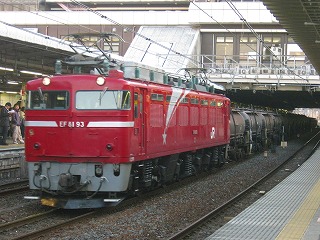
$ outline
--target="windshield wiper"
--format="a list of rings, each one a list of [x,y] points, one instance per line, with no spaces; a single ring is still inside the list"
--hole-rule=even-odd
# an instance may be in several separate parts
[[[41,87],[38,87],[38,91],[40,96],[40,98],[43,104],[44,102],[45,104],[44,99],[44,98]]]
[[[101,93],[100,91],[100,96],[98,100],[99,100],[99,104],[101,107],[101,102],[103,97],[108,89],[108,87],[105,87],[103,91]]]

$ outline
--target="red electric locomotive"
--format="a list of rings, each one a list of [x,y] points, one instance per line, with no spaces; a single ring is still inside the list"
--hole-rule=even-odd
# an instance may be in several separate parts
[[[215,94],[194,82],[170,81],[166,73],[136,64],[123,64],[122,68],[109,70],[106,75],[92,74],[57,75],[33,80],[27,83],[26,138],[25,150],[28,167],[30,188],[38,191],[38,195],[24,197],[28,199],[40,199],[43,205],[70,209],[103,207],[116,204],[129,195],[148,190],[191,175],[199,171],[223,164],[227,145],[230,139],[230,100],[222,94]]]

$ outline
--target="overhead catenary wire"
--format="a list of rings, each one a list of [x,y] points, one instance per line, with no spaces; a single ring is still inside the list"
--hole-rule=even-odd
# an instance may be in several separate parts
[[[113,20],[77,1],[74,0],[70,1],[76,4],[85,10],[90,11],[118,26],[122,27],[122,28],[135,34],[138,36],[143,38],[148,41],[166,49],[171,52],[178,55],[188,59],[192,61],[193,64],[197,66],[197,64],[201,65],[203,63],[195,61],[195,59],[173,50],[141,34]],[[207,14],[207,13],[192,1],[189,1],[197,7],[204,13],[225,29],[230,33],[235,34],[233,33],[220,23]],[[42,16],[39,12],[27,11],[29,12],[37,15],[57,22],[64,25],[69,25],[61,21],[56,20],[47,16]],[[284,62],[278,61],[284,66],[291,72],[295,75],[308,82],[308,80],[303,78],[299,75],[294,72],[283,63]],[[260,36],[253,30],[251,26],[250,26],[253,31],[252,33],[256,36],[259,41],[264,44],[264,43]],[[83,25],[77,24],[81,27],[88,29],[92,31],[98,32],[98,31]],[[239,12],[239,18],[246,23],[248,22],[243,18],[241,14]],[[258,54],[261,58],[261,55],[254,49],[249,45],[245,43],[249,48],[258,53]],[[177,63],[179,62],[169,59],[167,59],[171,62],[175,62]],[[266,48],[270,50],[269,46],[264,45]],[[272,53],[274,52],[270,51],[270,53],[274,55],[277,59],[277,56]],[[150,54],[158,56],[158,55],[152,53],[148,53]],[[293,77],[285,73],[285,75],[287,75],[291,78]],[[130,46],[130,47],[135,48],[134,46]],[[238,9],[232,9],[235,11]],[[230,1],[225,1],[227,2],[230,3]],[[266,66],[262,64],[262,66]],[[3,1],[0,1],[1,2],[3,3]],[[46,15],[48,15],[47,12]]]
[[[56,19],[56,16],[52,15],[51,15],[47,12],[44,14],[40,13],[42,12],[27,10],[24,8],[16,6],[13,7],[22,11],[25,11],[29,13],[49,20],[69,27],[71,23],[73,25],[80,26],[76,29],[81,30],[81,28],[83,28],[88,30],[91,32],[101,33],[97,30],[84,25],[79,24],[65,19]],[[28,29],[21,29],[32,34],[38,35],[54,41],[57,41],[67,46],[70,46],[68,45],[71,44],[60,39],[49,38],[51,37],[42,34],[27,30]],[[166,61],[178,64],[182,64],[180,62],[172,59],[166,59]],[[143,51],[143,49],[140,49],[134,46],[130,46],[130,47],[139,51]],[[152,55],[159,57],[159,55],[155,53],[148,51],[149,54]],[[15,27],[15,26],[6,22],[0,21],[9,26]],[[60,53],[59,51],[49,50],[51,52],[56,53]],[[27,7],[28,7],[28,5],[21,3],[23,5]],[[198,64],[193,62],[194,66]],[[4,3],[6,2],[0,1],[0,3]],[[64,55],[68,56],[68,53]],[[184,57],[183,55],[180,56]]]
[[[210,18],[220,26],[226,30],[227,32],[231,34],[235,37],[237,35],[231,31],[226,27],[215,19],[204,10],[197,5],[194,1],[190,1],[193,5],[199,9],[199,10]],[[266,49],[268,49],[273,56],[277,57],[271,50],[264,42],[262,38],[257,34],[251,26],[250,24],[250,30],[259,42],[261,42]],[[303,80],[308,82],[308,80],[303,78],[299,75],[298,75],[289,68],[281,61],[277,58],[281,64],[283,66],[295,75]],[[262,56],[257,50],[252,48],[251,46],[246,43],[244,43],[260,57],[262,57]],[[237,14],[239,17],[241,21],[245,20],[245,25],[247,26],[248,23],[243,16],[239,13]],[[298,81],[292,78],[292,76],[288,74],[285,74],[289,77],[298,83]],[[267,67],[266,65],[262,64],[262,66]],[[230,0],[226,0],[227,3]],[[239,40],[242,42],[243,42],[241,39]]]
[[[273,57],[274,57],[278,60],[280,64],[294,75],[298,77],[302,80],[307,81],[305,82],[309,83],[308,79],[306,79],[297,74],[289,68],[288,68],[286,64],[278,58],[278,56],[273,53],[269,46],[267,46],[261,37],[257,34],[253,28],[247,21],[239,11],[236,7],[230,0],[226,0],[227,3],[230,7],[236,14],[239,18],[248,28],[254,35],[263,45],[265,48],[269,50]],[[295,81],[297,82],[296,79]]]
[[[171,48],[169,48],[166,46],[144,35],[139,33],[133,29],[132,29],[121,24],[112,19],[93,9],[87,6],[86,5],[75,0],[72,0],[70,1],[85,9],[112,23],[126,30],[126,31],[134,33],[135,35],[140,37],[148,41],[165,49],[168,50],[168,51],[181,56],[187,59],[191,60],[191,62],[195,62],[199,64],[201,64],[200,62],[196,61],[192,58],[188,56],[176,51]]]
[[[82,8],[95,14],[99,16],[104,19],[105,19],[114,24],[128,31],[133,33],[142,38],[163,48],[174,53],[184,57],[192,61],[193,62],[195,62],[194,59],[182,54],[167,47],[153,40],[152,39],[141,34],[132,29],[125,26],[106,16],[99,12],[78,1],[74,0],[72,0],[70,1],[76,4]],[[230,32],[232,31],[230,31],[217,21],[215,20],[217,23],[228,31]],[[249,48],[256,52],[257,51],[247,44],[246,44]],[[196,5],[198,8],[206,14],[208,15],[208,14]],[[202,63],[200,62],[196,62],[200,65],[202,65]],[[194,4],[194,2],[192,1],[190,2]],[[213,19],[211,16],[210,17]]]

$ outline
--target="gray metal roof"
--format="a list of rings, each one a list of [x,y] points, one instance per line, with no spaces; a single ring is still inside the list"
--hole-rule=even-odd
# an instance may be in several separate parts
[[[17,85],[4,84],[9,80],[18,80],[19,82],[34,79],[35,75],[26,74],[20,71],[29,71],[47,74],[52,74],[54,71],[54,62],[64,56],[66,57],[72,55],[74,52],[67,43],[55,38],[25,30],[16,28],[0,21],[0,65],[2,68],[13,69],[13,71],[2,69],[0,69],[1,75],[1,91],[15,91],[19,92],[21,88],[21,83]]]
[[[199,30],[188,26],[141,26],[138,32],[126,53],[124,58],[134,60],[132,61],[140,62],[158,67],[162,67],[171,72],[174,73],[178,72],[180,68],[193,67],[198,66],[192,62],[192,55],[198,54],[195,52],[197,44],[199,44],[199,38],[200,34]]]
[[[320,72],[320,6],[320,2],[317,0],[262,0],[264,4],[271,12],[277,19],[283,27],[306,54],[317,71]]]

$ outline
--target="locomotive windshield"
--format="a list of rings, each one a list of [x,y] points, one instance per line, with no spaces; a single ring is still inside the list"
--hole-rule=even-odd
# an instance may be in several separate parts
[[[67,109],[69,106],[69,95],[67,91],[44,91],[40,88],[36,91],[29,91],[28,94],[27,108],[29,109],[42,110],[48,110],[46,109],[55,110],[60,110]]]
[[[83,110],[92,110],[96,109],[107,110],[126,110],[131,108],[131,93],[128,91],[112,90],[108,90],[107,89],[100,91],[78,91],[76,94],[76,108]]]

